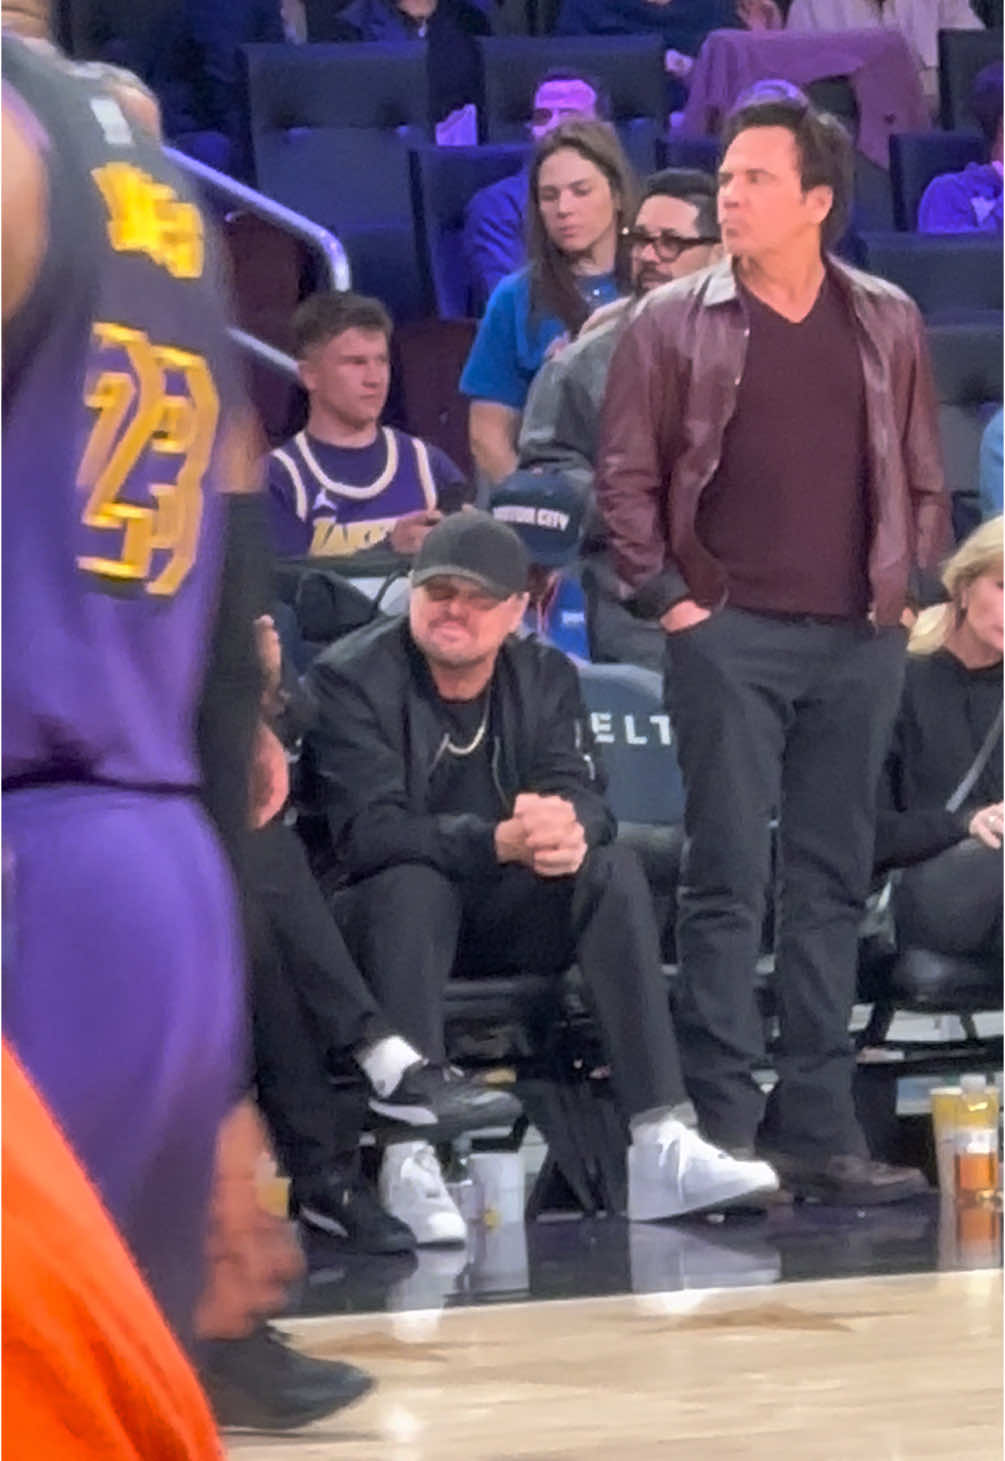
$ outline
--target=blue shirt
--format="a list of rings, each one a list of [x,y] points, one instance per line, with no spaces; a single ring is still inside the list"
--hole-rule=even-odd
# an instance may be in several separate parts
[[[534,377],[543,363],[549,347],[566,332],[565,324],[554,315],[538,314],[531,320],[529,269],[524,269],[503,279],[492,293],[460,381],[460,391],[469,397],[499,403],[522,411]],[[618,288],[612,275],[581,276],[578,282],[591,311],[618,298]]]
[[[979,491],[983,518],[987,520],[1002,513],[1003,509],[1003,411],[1000,407],[987,424],[981,439],[979,462]]]
[[[1003,183],[1001,171],[992,164],[971,163],[961,172],[944,174],[933,179],[926,189],[919,207],[918,232],[932,234],[973,232],[1001,237],[1003,230]]]
[[[521,637],[532,635],[575,659],[590,661],[585,595],[578,577],[571,573],[562,572],[557,577],[550,593],[544,603],[539,605],[529,604],[523,620]]]

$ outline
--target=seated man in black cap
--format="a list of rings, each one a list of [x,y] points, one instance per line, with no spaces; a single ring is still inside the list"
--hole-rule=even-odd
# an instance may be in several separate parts
[[[607,1051],[614,1088],[631,1134],[628,1161],[630,1218],[651,1221],[768,1197],[779,1189],[774,1171],[762,1162],[737,1159],[708,1144],[679,1120],[685,1095],[661,968],[658,938],[645,876],[633,852],[614,841],[616,826],[605,800],[574,667],[545,643],[513,637],[527,607],[528,554],[512,528],[479,511],[449,517],[430,532],[414,561],[409,617],[364,627],[333,645],[315,661],[306,679],[319,711],[311,751],[325,786],[330,832],[342,879],[332,905],[346,941],[393,1027],[434,1062],[444,1059],[443,994],[450,973],[489,974],[524,968],[560,972],[575,959],[584,975]],[[385,1164],[383,1197],[392,1210],[395,1175]]]

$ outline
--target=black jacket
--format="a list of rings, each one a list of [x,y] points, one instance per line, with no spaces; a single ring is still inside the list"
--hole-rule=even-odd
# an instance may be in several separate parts
[[[322,779],[331,838],[342,876],[351,882],[405,861],[427,864],[458,880],[485,876],[497,868],[493,823],[475,815],[431,814],[428,808],[430,776],[444,737],[435,688],[423,655],[413,643],[406,620],[395,619],[363,627],[331,646],[311,666],[304,681],[317,706],[317,721],[307,740],[313,766]],[[603,798],[604,778],[598,764],[574,668],[560,652],[536,641],[508,639],[500,650],[492,682],[493,770],[506,814],[523,791],[562,795],[573,803],[590,847],[613,840],[617,825]]]
[[[1002,800],[1002,761],[1000,744],[994,751],[961,810],[956,813],[947,812],[944,806],[971,767],[1002,701],[1002,664],[987,669],[969,670],[949,651],[941,650],[926,656],[909,655],[901,706],[882,784],[876,833],[875,863],[878,870],[911,865],[937,855],[965,838],[975,810]]]

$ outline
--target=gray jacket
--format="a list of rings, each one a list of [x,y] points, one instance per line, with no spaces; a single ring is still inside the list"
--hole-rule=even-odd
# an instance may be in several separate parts
[[[590,330],[544,365],[535,377],[524,409],[518,445],[520,468],[560,471],[590,498],[589,533],[593,537],[595,527],[592,497],[595,453],[598,439],[600,413],[605,393],[611,360],[622,331],[631,316],[629,298],[612,306],[604,323]]]

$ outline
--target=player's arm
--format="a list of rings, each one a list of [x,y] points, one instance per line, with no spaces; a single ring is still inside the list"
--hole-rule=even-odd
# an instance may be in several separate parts
[[[233,418],[222,443],[221,479],[226,495],[226,537],[222,577],[198,721],[203,800],[239,873],[241,865],[241,852],[249,821],[249,787],[254,744],[260,713],[263,680],[253,622],[269,608],[270,566],[263,494],[259,490],[261,470],[261,444],[249,411]]]
[[[12,91],[4,87],[2,108],[2,184],[0,188],[0,241],[2,253],[2,315],[5,322],[15,314],[27,298],[37,278],[45,252],[48,230],[47,178],[40,145],[38,127],[30,113]]]

